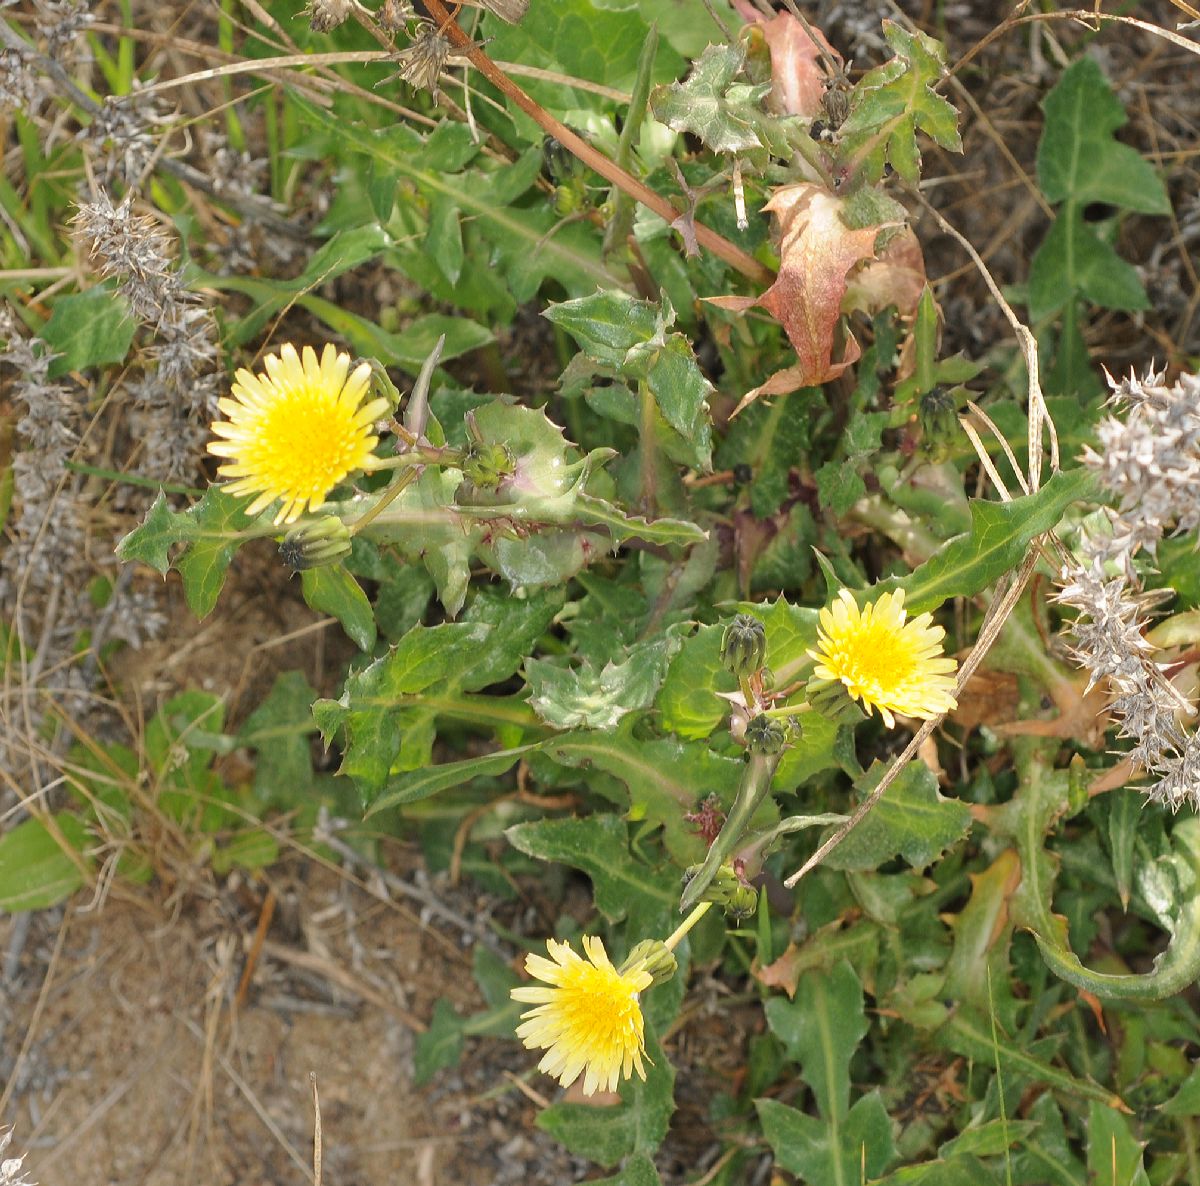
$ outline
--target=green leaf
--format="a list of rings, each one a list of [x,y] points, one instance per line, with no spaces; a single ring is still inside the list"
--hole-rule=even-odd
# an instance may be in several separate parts
[[[433,796],[444,790],[459,786],[479,777],[494,777],[507,773],[520,758],[540,749],[540,744],[533,744],[501,751],[481,757],[426,767],[406,772],[389,780],[386,791],[373,801],[366,813],[367,817],[388,808],[413,802]]]
[[[1094,60],[1084,56],[1069,66],[1043,103],[1045,122],[1037,154],[1038,181],[1049,202],[1063,204],[1054,224],[1032,259],[1029,280],[1030,314],[1039,321],[1068,305],[1077,293],[1100,307],[1128,310],[1148,309],[1148,299],[1138,274],[1083,218],[1084,207],[1095,202],[1150,214],[1170,214],[1170,204],[1166,189],[1153,168],[1134,149],[1116,140],[1113,133],[1126,123],[1125,111]]]
[[[464,677],[462,686],[465,691],[480,690],[509,679],[521,669],[527,656],[531,655],[544,634],[551,629],[555,618],[565,602],[566,591],[560,588],[532,591],[518,598],[496,587],[483,587],[476,592],[463,618],[464,622],[484,625],[491,628],[486,651]]]
[[[547,660],[530,659],[525,665],[525,675],[531,691],[530,703],[541,719],[559,730],[582,727],[611,731],[627,713],[647,708],[653,701],[671,659],[681,645],[678,629],[672,629],[665,634],[636,644],[624,650],[619,661],[611,660],[599,672],[586,661],[577,667],[565,667]]]
[[[811,971],[801,976],[793,999],[773,995],[766,1003],[767,1024],[784,1045],[789,1057],[799,1063],[801,1076],[812,1090],[822,1117],[835,1124],[844,1118],[849,1107],[850,1093],[849,1063],[857,1046],[867,1031],[862,989],[858,978],[848,963],[841,962],[831,972]]]
[[[213,871],[220,876],[225,876],[235,868],[253,871],[266,868],[276,863],[279,859],[280,845],[277,837],[261,827],[252,827],[239,832],[230,839],[219,843],[213,850],[211,859]]]
[[[700,369],[690,343],[682,333],[666,333],[675,318],[668,301],[659,306],[611,290],[551,306],[544,316],[574,335],[590,359],[635,382],[652,396],[667,426],[674,432],[676,445],[686,446],[684,460],[691,465],[708,468],[711,457],[711,423],[707,401],[713,387]]]
[[[856,502],[866,494],[866,484],[854,466],[844,461],[830,461],[823,464],[815,473],[818,495],[821,505],[839,517],[846,515]]]
[[[552,1135],[571,1152],[608,1168],[629,1155],[654,1153],[666,1134],[674,1108],[673,1089],[675,1074],[671,1061],[662,1051],[652,1033],[646,1032],[646,1082],[635,1077],[620,1084],[621,1103],[613,1107],[599,1107],[570,1103],[556,1103],[543,1110],[536,1119],[537,1126]]]
[[[652,870],[630,854],[627,824],[615,815],[595,814],[578,819],[542,819],[512,826],[504,832],[510,843],[521,852],[539,859],[559,862],[584,871],[593,881],[596,906],[611,923],[630,917],[630,933],[649,936],[667,933],[677,900],[678,878],[676,872]]]
[[[971,826],[971,814],[968,805],[960,801],[943,798],[938,791],[936,777],[923,762],[909,764],[861,822],[826,859],[825,864],[834,869],[861,871],[875,869],[898,854],[913,868],[923,869],[964,836]],[[856,785],[856,790],[865,797],[878,783],[888,769],[888,764],[876,761]]]
[[[332,616],[340,622],[347,635],[361,650],[370,652],[376,640],[375,620],[370,602],[357,581],[341,563],[307,570],[301,573],[303,595],[306,603],[314,611]]]
[[[452,200],[440,195],[431,205],[429,215],[429,227],[424,244],[430,256],[450,283],[455,285],[460,277],[464,260],[464,250],[459,210]]]
[[[489,23],[488,33],[493,34],[488,51],[498,59],[551,69],[568,79],[577,78],[628,91],[635,80],[639,56],[652,16],[640,15],[633,4],[616,8],[591,0],[532,0],[528,15],[518,24]],[[544,106],[559,112],[594,108],[597,99],[565,84],[522,78],[521,82]],[[672,79],[684,65],[677,51],[662,45],[654,67],[655,79]],[[670,22],[662,21],[660,27],[687,19],[676,0],[671,1]],[[692,12],[696,22],[709,19],[702,9]]]
[[[847,158],[860,164],[868,181],[878,181],[889,162],[903,180],[914,185],[919,181],[921,160],[915,134],[918,129],[946,150],[961,151],[957,110],[933,90],[945,72],[945,51],[941,43],[915,29],[911,33],[892,20],[883,20],[883,33],[895,57],[861,77],[853,91],[850,113],[840,130],[843,151]]]
[[[639,1153],[627,1159],[618,1174],[602,1179],[593,1179],[590,1186],[661,1186],[661,1180],[653,1163],[645,1153]]]
[[[601,364],[615,368],[622,366],[629,351],[640,342],[648,341],[654,334],[661,312],[660,307],[651,302],[638,299],[618,290],[602,290],[584,297],[552,304],[544,310],[543,317],[572,334],[589,358]]]
[[[736,691],[736,681],[725,669],[719,658],[724,629],[722,625],[702,626],[694,635],[685,641],[671,663],[663,683],[657,703],[664,727],[687,739],[706,739],[719,724],[728,711],[727,702],[719,698],[718,694]]]
[[[651,107],[655,117],[673,130],[693,134],[714,152],[737,154],[765,148],[772,142],[768,120],[760,105],[770,91],[770,84],[752,85],[735,81],[745,63],[745,49],[740,45],[709,45],[693,65],[687,80],[656,88],[651,94]]]
[[[508,278],[513,295],[519,302],[531,298],[547,275],[556,278],[572,293],[623,287],[621,280],[600,261],[598,240],[581,228],[565,227],[550,235],[558,217],[543,203],[529,210],[510,204],[534,183],[542,165],[540,146],[493,174],[482,170],[448,172],[426,165],[412,149],[411,136],[397,135],[394,129],[370,130],[341,115],[290,96],[309,126],[327,131],[342,151],[350,150],[365,157],[392,192],[401,181],[414,185],[429,201],[439,199],[456,205],[465,223],[468,219],[496,253],[491,261]]]
[[[1037,154],[1038,181],[1049,202],[1105,203],[1149,214],[1169,214],[1171,208],[1166,189],[1152,166],[1130,147],[1116,140],[1112,134],[1127,122],[1127,115],[1094,59],[1084,55],[1070,65],[1042,103],[1045,123]]]
[[[1053,474],[1038,492],[1005,503],[971,500],[972,530],[946,542],[933,556],[902,581],[881,582],[880,589],[900,587],[906,591],[905,606],[914,614],[933,609],[954,596],[972,597],[1019,564],[1032,540],[1056,526],[1071,504],[1090,497],[1096,485],[1089,471],[1080,468]]]
[[[312,718],[311,706],[318,695],[300,671],[290,671],[277,676],[269,694],[246,720],[238,736],[239,743],[257,750],[254,778],[255,789],[262,797],[291,807],[312,783],[312,763],[309,737],[318,730]]]
[[[251,496],[235,498],[216,486],[209,488],[202,499],[183,514],[193,525],[194,533],[187,551],[175,562],[181,576],[188,606],[197,617],[203,619],[214,607],[224,583],[228,568],[236,551],[249,535],[248,529],[253,522],[244,512]]]
[[[747,488],[753,513],[757,518],[768,518],[777,513],[789,494],[789,474],[810,447],[810,410],[820,389],[803,389],[768,401],[761,400],[753,402],[731,423],[719,450],[716,463],[719,468],[730,469],[740,465],[749,466],[751,479]]]
[[[1120,1108],[1124,1106],[1118,1096],[1097,1083],[1077,1078],[1040,1058],[1028,1050],[1026,1042],[1011,1039],[1002,1032],[994,1032],[990,1018],[961,1005],[951,1016],[939,1034],[939,1041],[954,1052],[984,1067],[994,1069],[998,1063],[1006,1084],[1014,1077],[1057,1090],[1073,1098],[1099,1101],[1105,1105]]]
[[[1097,1186],[1149,1186],[1142,1158],[1142,1144],[1133,1139],[1127,1118],[1116,1110],[1093,1100],[1089,1108],[1087,1154],[1089,1182]]]
[[[959,1135],[940,1146],[938,1152],[940,1158],[948,1161],[957,1156],[967,1154],[982,1157],[996,1156],[1006,1153],[1039,1127],[1035,1121],[997,1118],[966,1127]]]
[[[1030,1112],[1030,1119],[1038,1124],[1036,1131],[1025,1136],[1011,1158],[1013,1182],[1026,1186],[1085,1186],[1086,1178],[1085,1170],[1075,1153],[1065,1130],[1061,1111],[1050,1093],[1044,1093],[1035,1102]]]
[[[1200,1116],[1200,1064],[1197,1064],[1176,1093],[1163,1107],[1164,1114],[1172,1116]]]
[[[56,378],[72,371],[124,361],[137,327],[122,296],[106,286],[97,286],[83,292],[60,297],[54,303],[50,318],[40,330],[38,335],[57,356],[51,363],[47,373],[50,378]]]
[[[47,908],[63,901],[84,884],[83,870],[89,863],[81,854],[89,839],[88,831],[80,819],[72,813],[62,812],[52,817],[56,830],[77,853],[74,859],[61,848],[59,842],[41,821],[35,818],[26,819],[0,838],[0,911],[11,913]]]
[[[960,1155],[948,1161],[939,1160],[903,1168],[881,1180],[873,1186],[998,1186],[997,1178],[974,1156]]]
[[[1135,1000],[1160,1000],[1171,997],[1200,980],[1200,819],[1195,816],[1179,820],[1171,834],[1175,852],[1143,872],[1160,880],[1154,887],[1157,898],[1170,894],[1169,913],[1163,923],[1172,931],[1169,946],[1156,957],[1150,972],[1139,974],[1118,974],[1094,972],[1086,968],[1068,945],[1066,919],[1051,912],[1048,885],[1035,897],[1030,894],[1027,918],[1044,960],[1059,977],[1104,999]]]
[[[771,1145],[779,1165],[804,1181],[822,1186],[859,1186],[865,1178],[876,1179],[896,1158],[897,1154],[892,1134],[892,1123],[878,1091],[873,1091],[858,1100],[839,1124],[825,1124],[815,1118],[770,1099],[758,1099],[755,1103],[767,1142]]]
[[[1076,293],[1099,307],[1130,311],[1149,309],[1149,300],[1136,269],[1118,256],[1113,247],[1103,240],[1073,211],[1058,218],[1031,260],[1028,293],[1031,316],[1038,321],[1060,311]]]
[[[142,523],[119,541],[115,552],[121,560],[128,562],[139,561],[148,565],[165,575],[170,569],[170,550],[174,544],[190,540],[193,536],[193,525],[182,515],[172,511],[164,493],[160,491]]]
[[[667,517],[650,520],[629,514],[609,502],[589,494],[580,494],[575,501],[576,518],[591,526],[604,528],[609,534],[614,545],[633,539],[670,546],[687,546],[705,541],[708,537],[706,532],[694,523]]]
[[[441,997],[436,1000],[428,1031],[417,1035],[414,1048],[413,1081],[418,1086],[424,1086],[440,1071],[456,1065],[460,1060],[464,1043],[464,1022],[448,999]]]
[[[1123,908],[1128,910],[1134,875],[1134,855],[1139,826],[1145,801],[1141,795],[1129,788],[1122,788],[1104,797],[1096,806],[1103,816],[1102,831],[1110,857],[1118,892]]]
[[[577,733],[547,741],[542,748],[549,756],[563,765],[598,769],[619,779],[628,790],[628,819],[662,825],[666,847],[676,861],[686,865],[704,856],[704,844],[683,816],[696,810],[707,796],[715,795],[723,809],[728,810],[735,796],[743,764],[735,759],[718,756],[702,744],[681,742],[675,739],[642,739],[635,734],[632,720],[628,720],[616,733]],[[755,827],[769,826],[778,816],[769,799],[754,816]]]
[[[327,745],[340,728],[345,730],[345,747],[340,772],[352,776],[366,805],[379,795],[401,750],[405,720],[401,709],[412,699],[436,684],[440,692],[448,685],[455,685],[482,659],[491,628],[483,624],[451,623],[433,627],[415,626],[386,655],[348,677],[341,697],[337,700],[318,700],[312,710]],[[433,741],[422,728],[422,740]]]

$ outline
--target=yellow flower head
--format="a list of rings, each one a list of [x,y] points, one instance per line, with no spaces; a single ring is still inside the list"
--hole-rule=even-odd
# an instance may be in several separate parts
[[[614,1091],[620,1080],[636,1073],[644,1080],[644,1036],[639,994],[650,986],[654,979],[641,960],[622,972],[611,964],[600,937],[584,936],[583,945],[587,960],[576,954],[568,943],[548,940],[549,959],[531,953],[526,959],[526,971],[550,987],[529,986],[511,990],[515,1000],[538,1006],[524,1013],[516,1033],[528,1049],[546,1049],[538,1068],[568,1087],[584,1072],[583,1094],[592,1095],[598,1090]]]
[[[305,346],[301,357],[290,343],[264,360],[265,372],[256,375],[244,369],[238,370],[230,398],[219,399],[218,406],[226,419],[212,423],[212,432],[222,440],[209,443],[208,452],[228,460],[217,470],[220,476],[235,479],[226,488],[232,495],[258,494],[246,513],[256,514],[278,499],[281,504],[274,521],[276,525],[289,523],[323,503],[329,492],[351,472],[374,468],[373,450],[379,439],[371,433],[372,423],[386,413],[389,403],[381,398],[365,403],[371,369],[365,362],[349,374],[350,357],[327,343],[319,360],[311,347]]]
[[[895,725],[893,713],[928,719],[957,706],[953,694],[955,661],[942,655],[943,628],[931,625],[931,615],[926,612],[907,622],[903,590],[884,593],[875,602],[860,610],[852,594],[844,588],[832,607],[820,611],[817,650],[808,652],[817,660],[816,677],[843,683],[850,696],[861,700],[868,710],[877,707],[889,729]]]

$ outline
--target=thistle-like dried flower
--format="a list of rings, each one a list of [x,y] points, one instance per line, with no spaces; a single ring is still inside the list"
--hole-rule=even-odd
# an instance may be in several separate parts
[[[327,33],[344,23],[350,16],[355,7],[354,0],[310,0],[304,11],[309,19],[310,26],[315,32]]]
[[[79,133],[79,139],[87,146],[96,150],[89,154],[92,160],[101,163],[106,183],[119,177],[126,186],[136,186],[152,162],[166,117],[154,98],[134,92],[121,96],[106,96],[88,126]]]
[[[137,401],[146,407],[161,406],[194,423],[210,418],[216,409],[219,362],[215,323],[210,312],[186,286],[172,257],[171,242],[151,216],[135,214],[128,196],[116,207],[107,193],[101,192],[95,200],[82,205],[74,221],[88,241],[102,277],[115,278],[135,317],[153,327],[158,338],[153,351],[158,369],[142,380]],[[169,443],[167,452],[179,454],[179,440]],[[158,475],[165,477],[185,472],[175,467]],[[191,433],[189,443],[198,447],[200,435]]]
[[[381,85],[399,78],[415,88],[429,90],[436,99],[439,92],[438,83],[439,77],[450,55],[451,43],[432,23],[423,22],[421,30],[409,46],[397,53],[394,60],[401,69],[377,85]]]
[[[24,1156],[13,1158],[2,1157],[12,1138],[12,1129],[0,1134],[0,1186],[36,1186],[23,1173]]]
[[[24,53],[14,48],[4,48],[0,53],[0,110],[14,108],[29,113],[38,95],[38,80]]]
[[[1155,778],[1147,795],[1175,809],[1187,802],[1200,808],[1200,733],[1182,728],[1179,718],[1195,711],[1164,675],[1145,636],[1148,610],[1171,592],[1143,592],[1133,561],[1141,549],[1152,555],[1166,530],[1191,531],[1200,525],[1200,376],[1185,376],[1168,388],[1161,375],[1150,371],[1144,379],[1111,380],[1112,402],[1128,406],[1126,418],[1109,417],[1098,427],[1099,448],[1086,450],[1083,460],[1119,503],[1106,511],[1111,533],[1087,533],[1082,544],[1085,561],[1064,567],[1058,601],[1080,611],[1070,630],[1073,657],[1090,672],[1089,688],[1104,680],[1113,693],[1108,710],[1118,723],[1118,735],[1135,743],[1127,756]]]
[[[385,0],[376,13],[378,23],[389,32],[397,32],[405,28],[407,23],[415,18],[415,10],[410,0]]]
[[[1154,649],[1144,636],[1146,610],[1154,598],[1132,590],[1124,576],[1106,577],[1098,559],[1088,566],[1076,565],[1063,570],[1058,600],[1081,611],[1069,629],[1073,658],[1090,672],[1089,688],[1105,680],[1113,693],[1108,710],[1118,723],[1118,736],[1135,741],[1127,756],[1157,779],[1147,790],[1148,797],[1176,809],[1187,801],[1200,809],[1200,733],[1186,731],[1179,723],[1180,714],[1195,711],[1165,677],[1152,657]]]
[[[140,321],[154,324],[161,318],[166,308],[187,296],[174,266],[168,237],[161,231],[154,217],[134,213],[130,194],[116,207],[107,192],[101,191],[95,200],[82,204],[73,220],[83,237],[90,241],[90,251],[103,279],[116,277],[135,317]]]
[[[48,57],[61,63],[75,39],[96,19],[84,3],[75,3],[71,0],[39,0],[36,4],[36,22],[39,34],[45,38]]]
[[[1109,377],[1112,404],[1128,408],[1125,417],[1107,416],[1097,428],[1098,447],[1085,449],[1081,460],[1097,475],[1103,487],[1119,501],[1117,507],[1106,512],[1112,525],[1112,538],[1097,538],[1091,545],[1102,559],[1115,561],[1130,575],[1134,556],[1142,550],[1154,556],[1158,541],[1171,529],[1184,533],[1200,528],[1200,375],[1183,375],[1174,385],[1165,386],[1162,373],[1151,371],[1141,380],[1133,374],[1119,382]]]

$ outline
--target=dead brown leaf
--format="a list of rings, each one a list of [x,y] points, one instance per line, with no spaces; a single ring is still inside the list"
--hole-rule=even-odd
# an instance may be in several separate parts
[[[861,353],[855,338],[848,334],[840,361],[833,358],[835,333],[847,287],[847,273],[864,259],[872,258],[878,226],[852,229],[840,218],[844,203],[822,187],[808,182],[777,189],[765,208],[777,217],[780,235],[780,268],[776,281],[759,297],[715,297],[706,299],[722,308],[743,311],[756,305],[767,309],[782,325],[798,357],[798,365],[773,374],[766,382],[744,396],[734,415],[762,394],[782,394],[802,387],[821,385],[840,375]]]
[[[781,12],[771,19],[758,21],[771,56],[772,82],[771,107],[779,113],[814,118],[822,113],[826,74],[821,64],[822,49],[840,66],[843,59],[819,30],[812,28],[815,39],[791,13]]]

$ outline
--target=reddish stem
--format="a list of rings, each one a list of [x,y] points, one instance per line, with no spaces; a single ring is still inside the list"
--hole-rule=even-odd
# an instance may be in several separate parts
[[[680,217],[681,212],[668,200],[651,189],[596,149],[548,112],[510,79],[458,25],[440,0],[427,0],[426,7],[446,36],[460,53],[486,78],[517,105],[545,131],[597,173],[624,191],[670,224]],[[694,227],[697,241],[746,277],[761,284],[770,285],[776,276],[770,269],[711,229],[696,221]]]

